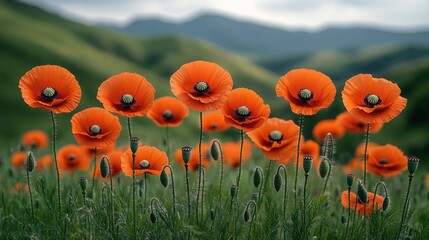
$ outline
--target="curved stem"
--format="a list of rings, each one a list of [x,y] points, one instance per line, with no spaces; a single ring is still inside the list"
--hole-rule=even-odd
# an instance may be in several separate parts
[[[198,149],[199,153],[199,177],[197,194],[196,207],[196,221],[198,224],[198,218],[199,204],[199,200],[202,176],[202,167],[201,169],[202,163],[202,141],[203,135],[202,122],[203,118],[202,113],[201,111],[199,117],[200,122],[200,126],[199,145]]]
[[[132,136],[131,123],[131,119],[129,116],[127,119],[128,131],[129,138],[130,140]]]
[[[263,187],[264,181],[265,181],[263,172],[262,167],[261,169],[258,165],[255,169],[255,173],[257,171],[259,171],[262,179],[261,178],[261,182],[259,188],[259,205],[262,201],[263,193]]]
[[[60,188],[61,190],[60,183],[60,175],[58,165],[56,149],[56,122],[54,114],[51,110],[50,112],[52,123],[53,130],[52,135],[52,146],[53,156],[55,164],[56,169],[57,181],[57,193],[59,208],[59,213],[61,217],[61,197]]]
[[[367,151],[369,139],[370,133],[370,125],[368,122],[367,126],[365,138],[365,144],[363,160],[364,162],[364,186],[367,187],[366,185],[367,173],[366,167],[367,163]]]
[[[327,184],[331,173],[332,165],[331,159],[330,161],[328,157],[327,160],[323,160],[326,161],[328,161],[329,165],[329,167],[328,174],[327,174],[323,190],[323,194],[325,193],[327,185]]]
[[[176,197],[174,181],[174,177],[172,167],[171,169],[170,165],[167,165],[163,167],[162,171],[166,170],[165,169],[165,168],[169,168],[171,175],[172,186],[173,202],[173,212],[175,217],[176,215]]]
[[[387,190],[387,188],[384,182],[380,181],[376,184],[376,187],[374,193],[372,208],[372,213],[374,213],[375,200],[376,198],[379,185],[382,185],[384,189],[385,194],[386,198],[388,193]]]
[[[31,188],[30,179],[30,175],[28,167],[28,160],[27,163],[26,169],[27,179],[27,183],[29,192],[30,200],[31,210],[32,218],[33,224],[34,222],[34,214],[33,201]]]
[[[286,220],[286,216],[287,200],[288,199],[287,192],[287,182],[288,184],[287,175],[287,171],[286,167],[282,164],[280,165],[279,165],[277,169],[277,173],[279,172],[281,168],[284,170],[285,185],[284,190],[283,209],[283,214],[284,220]]]
[[[249,228],[248,235],[248,239],[252,239],[249,237],[251,236],[251,232],[254,220],[255,220],[256,216],[257,208],[257,204],[252,200],[250,200],[247,205],[246,207],[246,211],[250,210],[249,209],[249,207],[252,203],[253,207],[253,211],[252,218]]]
[[[298,142],[296,158],[295,173],[294,191],[295,195],[295,206],[296,208],[297,198],[297,189],[298,171],[298,165],[300,153],[300,148],[301,138],[303,126],[303,122],[304,120],[303,115],[299,115],[299,131]]]
[[[222,147],[220,143],[216,138],[213,142],[214,145],[215,143],[218,147],[220,152],[221,160],[220,162],[221,166],[221,172],[219,188],[219,203],[223,202],[222,201],[222,187],[224,171],[224,167],[223,164],[224,160],[223,151]]]
[[[411,173],[409,176],[409,182],[407,190],[407,192],[403,208],[402,212],[401,221],[399,228],[398,234],[397,235],[397,239],[399,239],[401,234],[403,225],[406,215],[408,206],[409,196],[411,185],[413,177],[413,176]]]
[[[136,239],[136,213],[135,196],[135,164],[136,154],[134,153],[132,153],[132,163],[133,161],[132,170],[132,178],[133,176],[132,185],[132,189],[133,207],[133,239]]]
[[[98,149],[94,148],[94,168],[92,178],[91,194],[91,198],[94,199],[94,193],[95,179],[97,163],[97,150]]]

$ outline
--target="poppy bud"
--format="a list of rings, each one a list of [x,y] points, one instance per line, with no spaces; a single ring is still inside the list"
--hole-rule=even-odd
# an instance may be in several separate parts
[[[349,188],[351,188],[353,184],[354,179],[354,175],[352,174],[347,174],[347,184]]]
[[[81,177],[80,180],[80,185],[82,189],[83,192],[85,192],[87,187],[87,183],[88,181],[86,177]]]
[[[347,220],[345,216],[343,214],[341,217],[341,223],[344,224],[348,221]]]
[[[151,211],[150,216],[150,220],[154,225],[156,222],[156,214],[152,211]]]
[[[390,202],[390,198],[387,196],[386,196],[383,201],[383,203],[382,207],[383,211],[386,211],[388,209]]]
[[[279,172],[277,172],[274,177],[274,187],[277,192],[280,191],[280,190],[282,186],[282,178]]]
[[[367,203],[368,201],[368,194],[366,189],[362,184],[360,180],[358,180],[358,184],[357,193],[359,200],[363,203]]]
[[[322,158],[322,161],[320,163],[319,170],[319,174],[322,179],[325,178],[328,172],[328,170],[329,166],[327,161],[329,161],[325,159],[327,158]]]
[[[137,137],[131,137],[130,140],[130,148],[133,154],[135,154],[137,152],[139,145],[139,140],[141,140]]]
[[[166,169],[163,169],[160,175],[160,180],[162,185],[166,188],[168,186],[169,182],[168,176],[165,170]]]
[[[311,156],[304,156],[303,161],[303,167],[305,174],[308,174],[310,170],[312,165],[313,157]]]
[[[32,172],[34,170],[35,166],[35,162],[33,153],[30,151],[29,150],[27,157],[27,168],[29,172]]]
[[[243,216],[244,222],[248,223],[246,222],[248,222],[250,218],[250,214],[247,208],[246,209],[244,212],[244,215]]]
[[[237,185],[232,185],[230,189],[230,193],[232,199],[233,198],[235,197],[237,193],[238,187]]]
[[[109,168],[107,158],[106,156],[103,156],[100,163],[100,173],[102,177],[102,178],[106,178],[109,172]]]
[[[418,165],[420,159],[414,156],[412,156],[408,158],[408,170],[411,176],[412,175],[413,175],[417,169]]]
[[[255,188],[259,187],[261,183],[262,178],[260,170],[257,167],[254,172],[253,179],[253,183]]]
[[[213,209],[211,209],[210,212],[210,217],[211,221],[214,221],[215,217],[215,213]]]
[[[219,156],[219,149],[216,143],[216,141],[214,141],[211,145],[210,153],[211,153],[212,158],[216,161],[218,160]]]
[[[192,148],[188,146],[184,146],[186,147],[182,147],[182,158],[185,164],[186,165],[187,165],[190,159]]]

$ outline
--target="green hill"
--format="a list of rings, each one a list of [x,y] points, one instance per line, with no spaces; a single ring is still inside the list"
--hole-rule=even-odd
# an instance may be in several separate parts
[[[45,64],[55,64],[63,66],[75,74],[81,86],[83,94],[81,103],[75,112],[90,106],[102,106],[96,99],[96,91],[101,82],[113,75],[125,71],[136,72],[145,76],[156,88],[156,97],[171,95],[169,83],[169,78],[173,72],[186,62],[200,59],[215,62],[226,68],[234,78],[234,87],[251,85],[262,95],[272,94],[274,83],[277,77],[269,72],[239,57],[222,51],[206,43],[175,38],[138,39],[68,21],[38,8],[14,1],[1,0],[0,5],[0,47],[1,51],[0,58],[0,89],[2,89],[0,109],[2,116],[0,120],[1,127],[0,142],[3,146],[9,146],[14,140],[18,140],[21,134],[29,129],[38,128],[50,131],[49,113],[40,109],[32,109],[23,102],[18,86],[18,81],[23,74],[34,66]],[[134,130],[138,135],[153,136],[158,136],[163,133],[152,122],[145,118],[133,119]],[[70,121],[73,113],[59,115],[60,139],[71,139]],[[184,139],[188,136],[189,128],[178,128],[171,131]],[[196,113],[184,122],[195,131],[197,130]],[[194,139],[189,140],[194,144]]]

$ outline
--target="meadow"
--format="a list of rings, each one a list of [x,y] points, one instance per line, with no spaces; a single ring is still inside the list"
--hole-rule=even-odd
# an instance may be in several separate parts
[[[19,2],[2,0],[0,4],[0,19],[5,23],[0,30],[1,60],[8,63],[0,66],[1,81],[2,93],[2,124],[0,174],[0,239],[11,239],[335,239],[429,239],[428,180],[425,159],[429,140],[426,135],[428,114],[421,105],[427,98],[427,48],[419,46],[394,47],[337,53],[322,53],[297,59],[260,59],[254,62],[203,42],[174,37],[141,39],[78,24]]]

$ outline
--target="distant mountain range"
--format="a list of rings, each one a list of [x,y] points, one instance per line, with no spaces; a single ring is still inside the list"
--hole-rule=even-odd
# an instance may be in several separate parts
[[[225,17],[212,14],[206,14],[183,23],[173,23],[155,19],[146,19],[136,20],[123,27],[117,27],[110,25],[100,25],[100,26],[136,36],[151,37],[171,35],[175,35],[187,38],[193,38],[205,40],[215,44],[222,48],[242,54],[258,56],[264,55],[279,56],[289,56],[294,55],[309,54],[325,50],[335,50],[354,49],[392,45],[415,44],[429,45],[429,31],[409,33],[401,33],[360,27],[330,28],[317,32],[297,31],[290,31],[278,28],[270,27],[248,22],[235,20]]]

